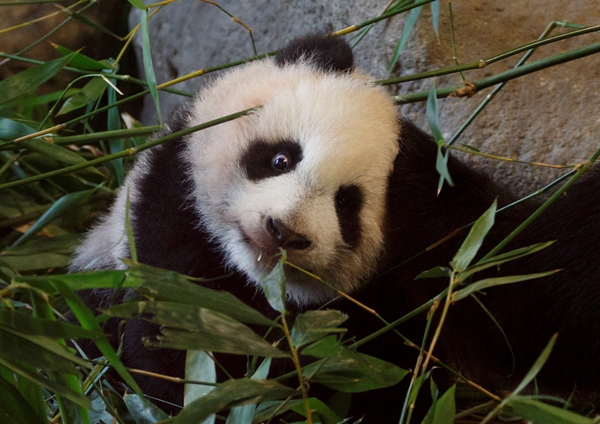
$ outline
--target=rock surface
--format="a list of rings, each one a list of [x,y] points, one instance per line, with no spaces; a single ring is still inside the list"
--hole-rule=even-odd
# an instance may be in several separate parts
[[[487,153],[527,161],[536,161],[557,164],[573,164],[587,159],[600,145],[600,115],[597,111],[600,93],[600,53],[510,81],[458,141],[478,148]],[[207,68],[253,56],[251,40],[246,30],[213,5],[201,2],[177,2],[166,7],[151,19],[152,54],[157,80],[164,82],[201,68]],[[457,56],[460,64],[490,57],[536,39],[553,20],[560,20],[589,26],[600,24],[600,3],[594,0],[540,2],[508,0],[502,2],[486,1],[452,2]],[[332,32],[377,16],[385,5],[373,0],[349,3],[345,0],[272,2],[257,0],[221,5],[253,29],[258,54],[274,50],[292,38],[313,31]],[[453,65],[448,2],[440,2],[439,39],[432,28],[430,7],[425,5],[398,64],[393,69],[391,76],[408,75]],[[357,65],[378,79],[386,77],[388,65],[404,25],[405,14],[376,24],[355,49]],[[540,187],[565,171],[497,161],[468,155],[468,159],[485,168],[497,178],[511,181],[522,195]],[[439,101],[441,125],[445,136],[449,139],[491,90],[487,89],[469,98],[450,98]],[[529,60],[536,60],[600,41],[599,33],[593,33],[541,47]],[[465,73],[466,80],[473,81],[510,69],[521,56],[517,55],[482,69]],[[428,90],[432,81],[428,79],[389,87],[392,95]],[[425,104],[401,105],[401,112],[426,128]],[[183,97],[162,92],[161,105],[165,117],[186,101]],[[176,85],[179,90],[193,91],[199,89],[211,76],[204,76]],[[156,119],[156,109],[148,97],[141,115],[143,123],[152,124]],[[436,87],[461,84],[461,76],[454,74],[435,79]],[[139,22],[139,12],[135,9],[130,16],[131,27]],[[136,52],[141,60],[141,46],[139,36],[136,40]],[[557,27],[553,34],[566,31]],[[349,41],[354,34],[345,36]]]
[[[69,16],[65,10],[76,2],[72,1],[58,4],[47,3],[43,4],[24,3],[20,5],[0,6],[0,52],[16,54],[22,51],[24,57],[45,61],[61,57],[49,43],[54,43],[72,50],[82,49],[83,53],[91,57],[101,59],[117,54],[121,42],[114,37],[99,31],[95,28]],[[123,27],[127,3],[119,0],[98,0],[89,7],[81,4],[69,11],[81,11],[84,18],[117,33]],[[0,80],[26,69],[32,65],[21,61],[0,58]],[[73,79],[73,75],[61,73],[51,81],[42,87],[41,92],[49,92],[63,88]],[[18,26],[33,21],[30,25],[14,28]],[[48,34],[51,35],[39,43],[37,42]]]

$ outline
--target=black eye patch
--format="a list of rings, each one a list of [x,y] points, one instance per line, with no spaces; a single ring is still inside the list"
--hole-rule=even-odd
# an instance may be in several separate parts
[[[337,192],[334,200],[341,233],[344,242],[354,248],[360,240],[361,234],[361,228],[359,216],[363,205],[363,194],[361,188],[356,185],[341,186]]]
[[[292,171],[302,159],[302,147],[296,142],[287,140],[283,140],[275,143],[270,143],[260,140],[253,141],[240,159],[240,166],[245,172],[248,179],[254,182],[267,178],[277,176]]]

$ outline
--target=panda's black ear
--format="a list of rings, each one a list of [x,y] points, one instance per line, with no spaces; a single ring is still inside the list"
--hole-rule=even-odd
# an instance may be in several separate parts
[[[350,72],[354,69],[353,56],[352,50],[347,42],[339,37],[330,36],[319,34],[313,34],[292,40],[287,46],[278,51],[275,57],[276,63],[281,66],[298,62],[302,58],[312,61],[316,66],[328,72],[339,72],[343,73]]]

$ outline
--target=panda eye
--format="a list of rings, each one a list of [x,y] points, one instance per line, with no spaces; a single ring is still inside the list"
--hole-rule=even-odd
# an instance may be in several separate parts
[[[336,209],[339,211],[346,211],[348,208],[350,203],[348,198],[344,196],[337,196],[335,201],[336,203]]]
[[[284,172],[290,169],[292,164],[291,160],[287,154],[285,153],[279,153],[273,157],[271,161],[271,165],[273,169],[280,172]]]

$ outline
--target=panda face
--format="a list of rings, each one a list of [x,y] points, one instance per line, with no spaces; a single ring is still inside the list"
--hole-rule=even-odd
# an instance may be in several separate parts
[[[398,131],[394,107],[387,95],[359,74],[324,72],[303,61],[281,67],[268,60],[258,64],[249,64],[220,78],[196,100],[189,124],[194,125],[231,113],[260,105],[259,109],[248,116],[216,126],[189,136],[184,159],[190,166],[194,189],[190,196],[206,229],[221,247],[229,265],[243,272],[256,283],[272,270],[280,247],[287,251],[288,261],[320,277],[338,290],[351,293],[372,273],[383,248],[383,225],[387,179],[398,151],[397,135]],[[335,291],[313,278],[291,267],[286,267],[289,297],[300,304],[321,302],[336,296]]]

